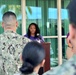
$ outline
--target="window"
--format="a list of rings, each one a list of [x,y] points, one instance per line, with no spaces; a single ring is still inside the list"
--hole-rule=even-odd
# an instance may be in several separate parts
[[[0,21],[0,33],[4,32],[3,31],[3,29],[1,25],[2,25],[2,19],[3,13],[5,13],[7,11],[12,11],[16,13],[18,22],[18,27],[17,32],[20,34],[22,34],[21,30],[22,32],[21,25],[22,23],[21,22],[22,18],[21,13],[21,1],[19,0],[14,1],[16,0],[0,0],[0,16],[1,14]]]

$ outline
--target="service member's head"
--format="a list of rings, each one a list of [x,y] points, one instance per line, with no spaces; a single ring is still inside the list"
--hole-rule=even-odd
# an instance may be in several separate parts
[[[69,14],[69,19],[70,23],[69,28],[71,38],[75,38],[74,37],[76,34],[76,0],[71,0],[68,6],[67,7]]]
[[[69,26],[70,36],[69,35],[70,39],[72,46],[73,50],[72,48],[74,54],[76,54],[76,0],[71,0],[68,6],[67,7],[69,14],[69,18],[70,24]]]
[[[32,72],[37,70],[41,67],[43,67],[45,60],[45,53],[44,49],[41,44],[40,44],[37,42],[34,41],[32,42],[27,43],[23,50],[22,54],[22,58],[23,62],[22,67],[21,66],[20,70],[22,73],[23,74],[28,74],[32,73]]]
[[[6,32],[6,30],[11,30],[15,32],[16,32],[17,27],[18,25],[17,18],[15,14],[16,13],[10,12],[12,11],[8,11],[4,13],[2,18],[3,22],[2,21],[2,26]]]

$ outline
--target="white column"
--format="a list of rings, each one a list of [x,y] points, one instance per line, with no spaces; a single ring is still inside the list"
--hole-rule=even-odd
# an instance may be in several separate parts
[[[22,17],[22,35],[26,34],[26,15],[25,8],[26,6],[25,1],[27,0],[21,0],[21,5]]]
[[[58,17],[58,22],[57,20],[58,24],[57,22],[58,28],[58,55],[59,65],[63,64],[62,63],[62,35],[61,22],[61,0],[57,0],[57,5],[58,15],[57,13]]]

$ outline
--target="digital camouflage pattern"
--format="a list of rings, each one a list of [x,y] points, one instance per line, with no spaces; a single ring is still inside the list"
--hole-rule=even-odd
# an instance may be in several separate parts
[[[18,72],[19,68],[21,65],[20,56],[24,47],[28,41],[29,42],[31,41],[29,39],[22,36],[18,34],[13,32],[14,31],[7,31],[5,32],[4,33],[0,35],[0,75],[14,75],[14,73]]]
[[[73,55],[71,59],[70,57],[69,61],[68,59],[67,62],[66,62],[60,66],[59,66],[53,70],[51,70],[43,74],[44,75],[76,75],[76,55]]]
[[[40,75],[35,72],[34,72],[30,74],[24,74],[18,73],[13,75]]]

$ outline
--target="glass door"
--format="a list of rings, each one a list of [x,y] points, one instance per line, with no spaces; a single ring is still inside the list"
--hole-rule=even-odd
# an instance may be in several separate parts
[[[58,65],[58,60],[57,62],[58,58],[57,52],[58,54],[57,47],[57,7],[56,0],[26,0],[26,11],[27,17],[26,22],[26,26],[28,29],[29,24],[33,22],[38,24],[38,25],[40,29],[41,35],[44,36],[45,42],[50,42],[51,43],[50,48],[50,58],[51,56],[50,62],[51,66],[55,66]]]

